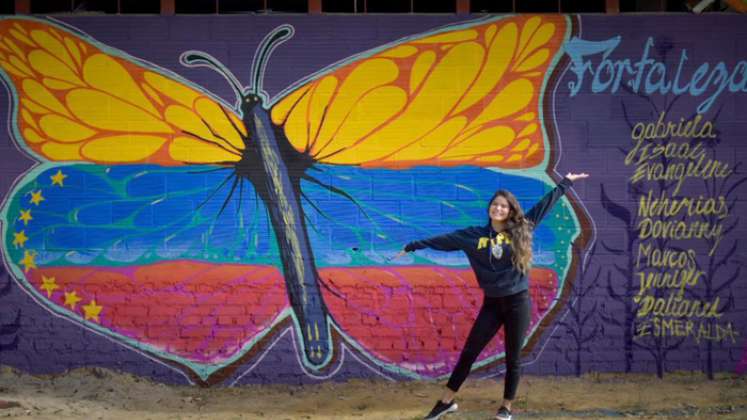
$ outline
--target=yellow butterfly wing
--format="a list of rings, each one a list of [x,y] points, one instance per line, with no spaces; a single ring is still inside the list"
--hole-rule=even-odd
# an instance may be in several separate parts
[[[16,110],[14,123],[19,143],[24,144],[40,156],[52,161],[85,161],[104,164],[149,163],[171,166],[195,163],[222,163],[239,161],[248,134],[242,122],[231,109],[177,78],[147,67],[84,36],[43,20],[10,18],[0,20],[0,72],[13,88]]]
[[[304,84],[274,105],[271,116],[274,123],[283,127],[286,136],[296,150],[307,153],[322,163],[399,168],[421,165],[453,166],[463,164],[520,168],[535,166],[543,161],[545,146],[541,125],[540,95],[546,75],[570,28],[565,16],[515,16],[411,39],[336,69]]]

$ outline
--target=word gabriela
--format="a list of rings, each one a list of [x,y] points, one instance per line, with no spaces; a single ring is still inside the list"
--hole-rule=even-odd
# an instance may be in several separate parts
[[[654,43],[653,36],[647,39],[640,57],[636,62],[626,58],[609,58],[621,41],[622,37],[618,36],[605,41],[588,41],[575,37],[565,44],[565,51],[572,60],[571,70],[578,79],[569,83],[571,98],[580,91],[587,76],[591,77],[591,92],[596,93],[607,92],[616,93],[623,82],[635,93],[650,95],[656,93],[663,95],[671,93],[677,96],[687,94],[696,97],[707,95],[697,108],[698,113],[705,113],[724,91],[734,93],[747,91],[747,61],[741,60],[731,67],[722,61],[712,64],[705,62],[701,64],[693,71],[686,71],[688,56],[686,49],[682,49],[676,68],[667,68],[665,62],[654,59],[649,56]],[[586,57],[601,54],[601,59],[595,64]],[[670,47],[659,48],[660,51]]]
[[[687,119],[681,116],[678,122],[667,120],[666,112],[662,111],[659,116],[657,122],[639,122],[634,125],[631,131],[631,138],[639,143],[643,140],[670,139],[677,138],[689,139],[700,138],[717,138],[713,124],[710,120],[703,121],[703,115],[699,114],[692,119]]]

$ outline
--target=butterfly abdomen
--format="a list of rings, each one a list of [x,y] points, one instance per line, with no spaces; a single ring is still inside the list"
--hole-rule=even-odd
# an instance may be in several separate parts
[[[244,121],[249,131],[253,134],[251,147],[246,150],[247,156],[243,159],[242,170],[246,170],[245,175],[253,184],[266,205],[278,243],[279,252],[288,293],[308,361],[315,366],[322,366],[329,361],[332,351],[329,326],[327,321],[328,311],[321,295],[319,277],[306,229],[300,198],[300,178],[305,168],[291,170],[288,160],[292,160],[298,153],[293,150],[289,155],[289,143],[274,130],[268,114],[260,105],[245,108]],[[244,166],[250,162],[259,166],[252,168]]]

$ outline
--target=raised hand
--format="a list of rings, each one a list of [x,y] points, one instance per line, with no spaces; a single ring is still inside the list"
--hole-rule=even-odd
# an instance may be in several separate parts
[[[564,176],[570,180],[575,182],[576,180],[581,179],[588,178],[589,174],[583,172],[581,173],[573,173],[569,172]]]

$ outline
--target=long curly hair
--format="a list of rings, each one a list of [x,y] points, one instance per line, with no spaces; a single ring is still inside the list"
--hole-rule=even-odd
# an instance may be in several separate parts
[[[490,210],[490,206],[497,197],[501,196],[505,198],[509,205],[510,210],[508,218],[506,222],[506,230],[509,235],[511,240],[510,244],[512,252],[512,262],[523,274],[527,274],[531,268],[532,256],[532,244],[534,224],[524,216],[524,212],[514,194],[506,190],[497,190],[488,203],[488,215]]]

